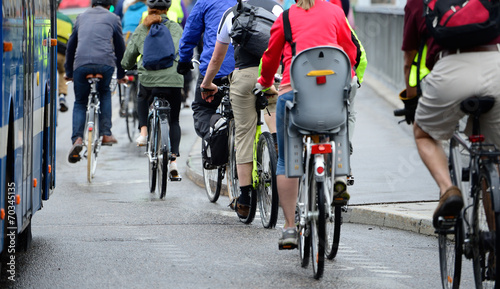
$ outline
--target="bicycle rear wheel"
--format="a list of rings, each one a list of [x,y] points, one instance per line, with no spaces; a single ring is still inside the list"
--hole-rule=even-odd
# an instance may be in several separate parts
[[[93,152],[94,150],[94,143],[95,145],[94,138],[94,133],[93,131],[90,127],[87,133],[87,141],[88,139],[87,146],[87,179],[90,184],[92,180],[92,169],[95,161]]]
[[[259,183],[257,189],[257,195],[262,225],[266,228],[271,228],[275,227],[277,221],[279,208],[279,201],[276,180],[276,165],[277,161],[276,152],[270,132],[265,132],[260,135],[257,150],[257,162],[259,178]]]
[[[497,257],[500,249],[499,245],[500,241],[496,234],[500,229],[500,215],[494,212],[493,205],[494,196],[499,193],[498,191],[499,181],[498,172],[492,164],[485,164],[480,170],[478,187],[475,193],[474,199],[473,216],[473,231],[475,243],[472,247],[473,255],[473,269],[476,286],[476,288],[494,288],[500,277],[496,269]]]
[[[157,150],[157,157],[158,155],[157,164],[157,171],[158,189],[161,200],[165,197],[167,188],[167,183],[168,169],[169,157],[170,151],[169,153],[168,130],[168,123],[162,123],[165,121],[161,121],[157,129],[157,143],[158,141]]]
[[[310,225],[307,221],[304,227],[298,225],[299,245],[299,253],[300,263],[303,268],[307,267],[309,263],[310,255],[311,244]],[[299,185],[299,203],[305,203],[303,197],[307,194],[303,191],[305,188],[303,177]],[[301,211],[298,203],[296,209],[295,215],[296,223],[300,225],[300,217]]]
[[[220,195],[221,188],[222,186],[223,172],[223,168],[224,167],[220,166],[219,167],[209,170],[205,168],[203,168],[203,175],[206,193],[209,200],[213,203],[217,201]]]
[[[461,238],[462,230],[462,219],[458,218],[455,226],[450,228],[446,228],[438,230],[439,255],[441,278],[443,289],[454,289],[459,288],[461,276],[462,254],[462,246],[463,242]]]
[[[125,119],[126,123],[127,134],[130,142],[134,142],[134,137],[138,129],[137,101],[137,97],[138,89],[137,84],[134,80],[126,90],[126,96],[124,102]]]
[[[312,178],[310,189],[310,212],[318,212],[317,217],[311,219],[311,250],[313,262],[312,264],[315,279],[319,279],[322,277],[324,270],[325,246],[325,223],[326,219],[325,212],[325,200],[322,183],[317,183],[314,179],[314,174],[310,177]]]
[[[239,184],[237,172],[236,159],[235,138],[235,134],[234,119],[229,120],[229,158],[227,166],[227,172],[228,178],[227,180],[229,197],[231,202],[236,198],[238,198],[240,193],[239,188]]]
[[[156,119],[151,116],[150,115],[148,123],[148,145],[147,150],[149,166],[149,183],[150,193],[154,193],[156,188],[157,166],[157,150],[156,125]]]

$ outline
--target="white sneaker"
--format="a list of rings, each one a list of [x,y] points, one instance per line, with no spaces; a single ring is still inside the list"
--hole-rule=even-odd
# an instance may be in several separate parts
[[[139,135],[136,140],[137,146],[146,146],[147,144],[147,136]]]
[[[178,171],[176,162],[170,162],[169,167],[169,171],[172,177],[178,177]]]

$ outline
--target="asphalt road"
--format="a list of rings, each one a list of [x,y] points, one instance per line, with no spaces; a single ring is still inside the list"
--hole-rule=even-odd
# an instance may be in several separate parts
[[[342,227],[341,244],[337,259],[327,262],[324,277],[319,281],[312,279],[312,267],[300,268],[297,251],[277,251],[277,241],[283,221],[281,217],[276,229],[267,230],[262,227],[258,218],[250,225],[240,224],[234,212],[227,207],[228,197],[222,197],[214,205],[207,200],[204,190],[185,177],[186,161],[196,138],[192,125],[191,109],[181,111],[182,141],[179,168],[184,177],[182,182],[168,183],[166,200],[158,200],[158,195],[149,193],[147,163],[143,148],[138,148],[126,138],[123,118],[119,118],[115,109],[113,133],[117,136],[119,144],[102,149],[95,178],[92,184],[86,183],[86,163],[69,164],[66,160],[71,143],[71,113],[59,114],[57,157],[57,188],[42,210],[33,215],[33,244],[28,252],[18,254],[16,261],[16,281],[1,280],[1,288],[243,288],[439,288],[439,267],[437,241],[435,237],[378,227],[346,223]],[[408,126],[397,125],[390,106],[379,97],[366,85],[357,97],[358,118],[353,159],[353,166],[356,182],[351,191],[352,202],[356,204],[435,199],[436,191],[426,171],[412,155],[414,147]],[[470,270],[465,266],[463,288],[472,288]],[[403,166],[405,159],[410,165]]]

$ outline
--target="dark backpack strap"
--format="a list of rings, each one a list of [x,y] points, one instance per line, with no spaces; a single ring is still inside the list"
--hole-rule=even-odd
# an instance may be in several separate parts
[[[296,54],[295,42],[293,42],[291,27],[289,19],[289,8],[282,13],[283,17],[284,32],[285,36],[285,40],[289,43],[290,43],[292,50],[292,56],[295,56]]]

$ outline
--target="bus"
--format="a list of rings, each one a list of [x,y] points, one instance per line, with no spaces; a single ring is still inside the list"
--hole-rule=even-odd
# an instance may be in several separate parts
[[[1,61],[2,72],[0,79],[2,86],[2,95],[0,104],[0,251],[3,262],[2,271],[15,269],[15,251],[28,249],[31,239],[31,221],[35,213],[42,208],[43,202],[48,200],[55,187],[55,176],[56,169],[55,154],[57,67],[56,0],[2,0],[2,12],[0,16],[2,27],[0,34],[3,44],[3,55]]]

